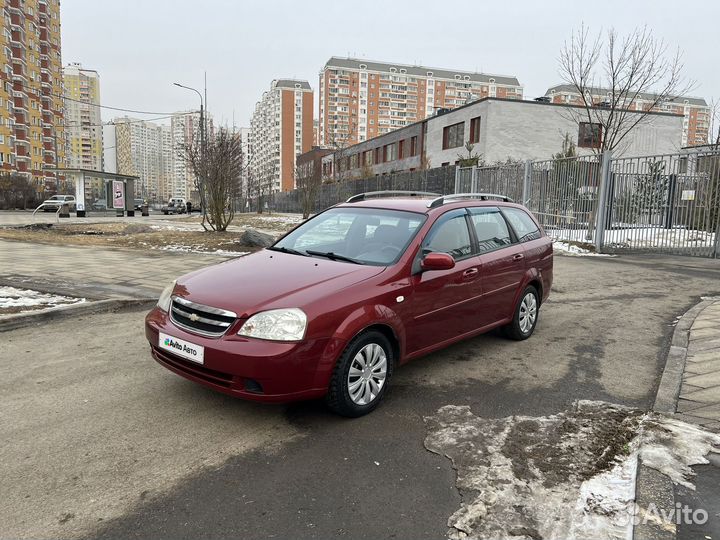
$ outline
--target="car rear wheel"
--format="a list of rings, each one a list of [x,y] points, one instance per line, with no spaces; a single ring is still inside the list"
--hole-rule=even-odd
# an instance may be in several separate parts
[[[326,400],[330,409],[341,415],[349,417],[359,417],[372,411],[380,402],[386,391],[394,360],[391,345],[385,335],[372,329],[357,336],[344,351],[336,364],[330,384]]]
[[[523,340],[529,338],[532,334],[536,326],[539,312],[539,297],[537,289],[533,286],[528,286],[524,290],[516,307],[512,322],[504,327],[504,332],[507,337],[514,340]]]

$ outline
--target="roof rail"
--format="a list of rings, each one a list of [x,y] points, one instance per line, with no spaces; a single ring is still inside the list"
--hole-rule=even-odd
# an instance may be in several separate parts
[[[466,199],[495,200],[500,200],[504,202],[514,202],[512,199],[504,195],[488,193],[460,193],[456,194],[444,195],[430,201],[427,206],[428,208],[432,208],[443,205],[447,201],[455,199]]]
[[[400,197],[404,196],[409,197],[422,197],[427,196],[434,197],[439,196],[439,193],[415,191],[405,191],[389,190],[387,191],[378,191],[362,193],[352,196],[345,201],[347,203],[351,203],[361,201],[370,198],[374,198],[396,196]]]

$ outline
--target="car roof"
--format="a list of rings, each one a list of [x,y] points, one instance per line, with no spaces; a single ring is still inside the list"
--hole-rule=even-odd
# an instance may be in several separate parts
[[[409,197],[397,197],[375,198],[348,203],[341,203],[335,206],[345,208],[369,208],[407,211],[426,214],[441,213],[449,209],[469,207],[494,207],[498,206],[517,207],[522,207],[521,205],[499,200],[485,200],[465,198],[448,200],[439,205],[429,208],[428,205],[433,199],[433,197],[416,196]]]

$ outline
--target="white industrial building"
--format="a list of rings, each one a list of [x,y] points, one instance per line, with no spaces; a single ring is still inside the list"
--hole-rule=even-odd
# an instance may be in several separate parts
[[[485,98],[336,152],[323,158],[323,176],[329,177],[340,168],[350,178],[450,165],[457,163],[467,152],[464,147],[469,140],[473,145],[473,154],[478,154],[485,163],[491,164],[508,160],[537,160],[550,159],[562,149],[564,139],[568,136],[576,145],[578,155],[592,154],[596,150],[598,125],[589,123],[577,124],[585,109],[575,106],[543,102],[496,98]],[[683,137],[683,115],[650,112],[639,125],[633,129],[615,151],[616,156],[648,155],[676,152],[681,148]],[[629,111],[630,116],[643,113]]]

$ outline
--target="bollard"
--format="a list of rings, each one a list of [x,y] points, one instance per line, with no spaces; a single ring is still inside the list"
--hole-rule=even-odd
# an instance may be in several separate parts
[[[68,218],[70,217],[70,213],[69,206],[67,203],[63,203],[61,206],[59,214],[60,219],[61,218]]]
[[[141,215],[144,217],[148,217],[149,215],[149,208],[148,204],[143,204],[141,207]]]
[[[135,213],[134,209],[132,210],[127,210],[127,217],[134,217]]]
[[[120,208],[116,209],[116,217],[124,217],[124,210]]]

